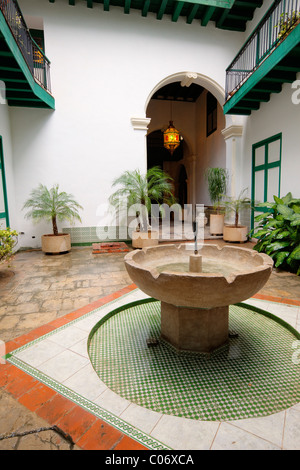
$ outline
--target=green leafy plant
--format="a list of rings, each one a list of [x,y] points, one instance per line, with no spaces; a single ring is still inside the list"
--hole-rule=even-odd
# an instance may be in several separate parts
[[[290,271],[300,275],[300,199],[294,199],[289,191],[287,195],[281,198],[274,196],[274,203],[262,203],[257,206],[262,208],[263,213],[255,217],[255,222],[258,222],[258,226],[250,232],[251,236],[258,239],[257,243],[254,247],[255,250],[266,253],[274,259],[275,267]]]
[[[279,39],[283,39],[285,35],[295,27],[300,18],[300,11],[294,11],[290,13],[289,12],[283,13],[280,15],[280,19],[279,23],[274,27],[279,29],[278,35],[277,38]]]
[[[30,209],[25,215],[26,218],[31,218],[37,222],[43,219],[52,223],[53,234],[58,235],[57,221],[67,220],[71,222],[75,219],[81,221],[78,211],[82,206],[76,202],[71,194],[59,191],[59,185],[57,184],[49,189],[44,185],[40,184],[37,188],[32,191],[29,198],[24,204],[23,209]]]
[[[5,261],[9,261],[13,255],[13,249],[17,242],[17,240],[18,232],[9,228],[5,228],[7,229],[0,229],[0,263],[4,262]]]
[[[247,190],[247,188],[243,190],[242,190],[237,198],[229,197],[228,196],[226,200],[224,200],[225,208],[227,213],[234,213],[234,226],[237,227],[239,226],[239,222],[240,214],[243,209],[248,208],[250,209],[251,205],[251,201],[245,194]]]
[[[228,173],[226,169],[217,167],[215,168],[208,168],[205,173],[205,176],[208,183],[208,187],[210,198],[213,204],[215,210],[219,213],[221,212],[221,202],[227,189]]]
[[[149,227],[149,220],[148,216],[151,210],[151,204],[155,203],[160,205],[164,203],[171,205],[176,202],[173,193],[173,189],[172,180],[168,174],[158,167],[153,167],[146,172],[146,174],[141,174],[140,170],[128,171],[124,172],[121,176],[114,180],[113,186],[121,185],[110,197],[109,201],[111,205],[115,207],[118,211],[122,211],[125,205],[127,210],[132,206],[137,205],[138,209],[136,214],[139,218],[140,230],[146,232]]]

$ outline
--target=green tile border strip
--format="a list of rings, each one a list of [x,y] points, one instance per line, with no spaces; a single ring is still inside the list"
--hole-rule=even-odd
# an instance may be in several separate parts
[[[12,364],[57,392],[61,395],[70,400],[84,409],[112,426],[133,439],[152,450],[168,450],[169,448],[154,438],[153,438],[115,415],[77,393],[43,373],[39,371],[35,368],[25,363],[11,354],[7,360]]]
[[[152,437],[108,411],[84,397],[43,373],[36,368],[15,357],[15,354],[24,350],[63,330],[76,323],[113,304],[122,300],[139,290],[135,289],[108,303],[101,306],[38,338],[18,348],[4,356],[5,360],[41,382],[94,415],[98,418],[113,426],[120,431],[152,450],[170,450],[171,448],[165,445],[156,439]],[[125,304],[115,310],[123,309]]]

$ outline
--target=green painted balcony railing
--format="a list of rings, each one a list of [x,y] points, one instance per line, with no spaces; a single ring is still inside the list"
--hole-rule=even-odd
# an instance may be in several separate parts
[[[10,30],[27,65],[34,80],[45,90],[49,93],[51,93],[50,71],[50,62],[43,52],[33,39],[28,29],[22,13],[16,0],[0,0],[0,9]]]
[[[265,61],[296,27],[300,22],[300,0],[275,0],[273,4],[248,39],[237,55],[226,70],[226,91],[225,98],[226,102],[231,99],[246,81]]]

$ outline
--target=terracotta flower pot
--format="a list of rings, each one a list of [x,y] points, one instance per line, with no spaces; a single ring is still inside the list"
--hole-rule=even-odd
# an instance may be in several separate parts
[[[233,242],[246,242],[247,240],[248,228],[249,227],[240,225],[236,227],[237,226],[231,225],[224,225],[223,232],[223,239],[224,241]]]
[[[57,235],[49,234],[44,235],[41,237],[42,245],[42,251],[45,253],[49,253],[56,254],[64,252],[67,252],[71,250],[71,239],[70,234],[67,234],[61,233]]]

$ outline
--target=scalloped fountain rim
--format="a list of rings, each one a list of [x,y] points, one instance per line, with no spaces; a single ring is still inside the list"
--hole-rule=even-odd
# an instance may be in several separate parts
[[[177,254],[181,252],[185,253],[187,257],[194,255],[193,244],[181,244],[179,245],[171,244],[169,245],[163,245],[152,247],[147,247],[141,250],[136,250],[127,254],[124,259],[131,266],[150,273],[154,280],[158,280],[166,275],[177,277],[192,277],[209,278],[213,277],[224,278],[227,282],[229,284],[233,283],[237,277],[253,273],[272,269],[273,265],[273,260],[266,254],[257,252],[247,248],[231,246],[220,246],[212,244],[205,244],[198,250],[198,254],[206,258],[205,251],[210,250],[214,250],[216,255],[230,251],[233,252],[247,254],[247,261],[252,261],[256,260],[260,262],[251,267],[251,266],[241,270],[237,268],[237,271],[233,271],[227,276],[221,273],[213,272],[204,272],[198,273],[188,271],[184,272],[172,270],[167,270],[159,272],[157,267],[144,265],[134,259],[136,257],[141,258],[145,261],[151,257],[147,256],[151,253],[170,250],[176,253],[177,249]],[[210,259],[218,259],[218,256],[211,256]]]

